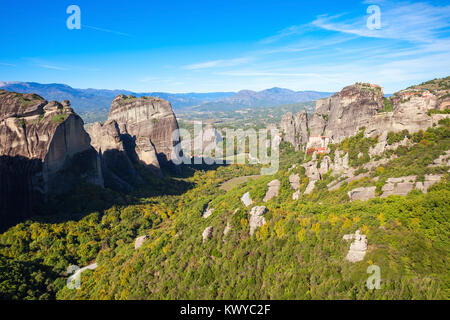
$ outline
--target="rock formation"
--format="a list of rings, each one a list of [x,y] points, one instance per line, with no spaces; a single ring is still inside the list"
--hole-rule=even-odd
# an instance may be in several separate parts
[[[382,193],[381,197],[386,197],[390,195],[400,195],[404,196],[414,189],[417,189],[425,193],[427,192],[429,187],[437,183],[442,179],[443,175],[425,175],[424,181],[416,181],[418,176],[408,176],[396,178],[389,178],[386,182],[382,189],[383,193]]]
[[[251,206],[249,205],[253,204],[253,202],[250,196],[249,192],[246,192],[241,198],[241,200],[246,207]]]
[[[115,120],[123,130],[132,137],[135,137],[137,141],[141,138],[146,138],[144,142],[146,146],[153,144],[155,149],[160,163],[164,163],[171,160],[174,147],[180,140],[173,141],[172,136],[174,132],[178,130],[178,124],[170,103],[163,99],[151,97],[139,97],[120,95],[113,100],[109,114],[108,120]],[[140,159],[144,158],[140,150],[136,150]]]
[[[213,231],[213,227],[211,226],[208,227],[204,229],[206,230],[203,231],[202,236],[203,242],[205,242],[212,238]]]
[[[350,199],[350,201],[359,200],[360,200],[364,201],[375,197],[375,192],[376,188],[377,187],[374,186],[370,187],[362,187],[354,189],[348,192],[348,195]]]
[[[296,151],[298,152],[299,146],[307,142],[309,136],[308,133],[308,116],[306,110],[304,110],[294,115],[290,112],[286,113],[283,117],[281,123],[281,130],[284,135],[283,140],[289,142],[294,145]]]
[[[91,147],[89,136],[84,129],[82,119],[71,109],[68,100],[61,103],[55,101],[49,102],[36,95],[30,94],[22,94],[0,90],[0,228],[4,228],[36,213],[35,209],[44,201],[56,195],[70,191],[81,179],[98,185],[103,186],[103,178],[101,170],[101,164],[96,151]]]
[[[206,209],[204,211],[202,216],[206,219],[207,218],[210,216],[211,216],[215,209],[214,208],[210,208],[209,205],[208,205]]]
[[[356,234],[350,234],[342,236],[344,240],[348,241],[355,240],[350,244],[350,249],[346,257],[346,260],[353,263],[363,260],[367,250],[368,240],[367,242],[367,238],[365,235],[361,235],[359,230],[358,230],[354,233]]]
[[[389,131],[398,132],[406,130],[412,133],[432,126],[437,120],[449,116],[440,114],[436,115],[429,114],[430,110],[442,110],[448,107],[448,90],[429,90],[412,88],[400,91],[388,100],[392,106],[392,110],[386,110],[383,89],[377,85],[365,83],[357,83],[346,87],[341,91],[328,98],[321,99],[317,101],[314,115],[309,119],[306,114],[293,116],[292,113],[286,113],[281,122],[280,126],[284,133],[284,140],[290,142],[298,150],[301,144],[316,138],[327,138],[336,143],[341,141],[345,138],[354,135],[362,128],[366,128],[365,134],[372,137]],[[379,153],[383,151],[381,146],[377,149],[371,153]]]
[[[134,143],[130,136],[121,133],[118,125],[115,120],[109,120],[104,124],[96,123],[90,126],[87,130],[91,138],[92,145],[97,151],[102,161],[102,167],[105,184],[106,187],[116,190],[123,191],[128,191],[132,190],[134,185],[141,183],[142,179],[135,169],[132,160],[136,161],[137,157],[134,151]],[[159,164],[157,163],[154,168],[159,170]]]
[[[146,241],[151,238],[147,235],[143,235],[145,236],[141,236],[137,238],[136,237],[135,244],[135,250],[139,249],[144,243]]]
[[[274,197],[277,197],[279,192],[280,185],[280,181],[277,179],[275,180],[273,180],[267,184],[269,188],[263,200],[263,202],[266,202],[270,200]]]
[[[258,228],[262,226],[266,223],[266,221],[263,215],[267,212],[267,208],[264,206],[256,206],[251,209],[250,214],[249,222],[250,230],[250,235],[253,235],[254,231]]]
[[[105,186],[116,190],[127,191],[143,181],[135,169],[135,164],[141,163],[157,176],[162,177],[160,164],[166,164],[170,161],[174,145],[179,141],[172,141],[172,133],[178,129],[178,124],[169,102],[158,98],[146,97],[137,98],[133,96],[118,95],[113,102],[109,114],[108,121],[103,124],[96,123],[89,127],[88,131],[91,137],[93,145],[100,155],[104,166]]]

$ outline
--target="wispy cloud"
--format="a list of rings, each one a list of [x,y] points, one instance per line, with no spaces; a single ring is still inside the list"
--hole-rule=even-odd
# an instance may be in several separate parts
[[[66,71],[69,69],[61,67],[53,65],[45,64],[38,64],[39,67],[47,69],[62,71]]]
[[[187,65],[183,67],[184,69],[193,70],[204,69],[216,67],[230,67],[244,64],[248,63],[254,59],[250,57],[242,57],[240,58],[231,59],[225,60],[215,60],[209,61],[193,64]]]
[[[392,39],[429,43],[438,38],[446,28],[450,27],[450,6],[435,6],[425,3],[400,3],[393,5],[381,6],[381,29],[370,30],[366,25],[367,16],[363,16],[355,18],[340,19],[342,15],[334,16],[320,16],[312,22],[313,25],[326,30],[333,31],[365,37]]]
[[[14,64],[0,62],[0,65],[4,66],[15,67],[17,66]]]
[[[276,34],[274,35],[261,40],[260,41],[261,44],[269,44],[280,40],[287,37],[306,33],[311,30],[311,25],[309,24],[305,24],[301,25],[296,25],[288,27],[280,31]]]
[[[132,35],[118,31],[102,28],[97,27],[83,24],[82,27],[83,28],[87,28],[98,31],[115,34],[117,35],[129,37],[132,37]]]

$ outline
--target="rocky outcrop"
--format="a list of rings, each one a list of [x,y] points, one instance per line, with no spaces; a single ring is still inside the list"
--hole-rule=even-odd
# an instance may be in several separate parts
[[[304,192],[305,195],[308,195],[309,194],[314,190],[316,182],[318,181],[316,180],[312,180],[311,182],[310,180]]]
[[[284,135],[283,140],[289,142],[294,145],[296,151],[298,151],[300,146],[308,141],[309,134],[308,131],[308,116],[306,110],[304,110],[294,115],[290,112],[286,113],[283,117],[281,123],[281,130]]]
[[[383,107],[383,91],[379,86],[370,84],[355,84],[344,88],[341,92],[337,93],[331,97],[323,99],[317,101],[316,106],[315,113],[311,120],[309,126],[312,136],[326,136],[332,138],[335,142],[339,142],[344,138],[356,134],[361,127],[368,127],[373,118]]]
[[[49,102],[36,95],[30,94],[21,94],[0,90],[0,229],[8,226],[36,213],[36,208],[43,202],[56,195],[68,192],[81,180],[103,186],[103,179],[100,160],[96,151],[91,147],[89,136],[83,128],[84,124],[81,118],[72,110],[68,101],[61,103],[55,101]]]
[[[279,192],[280,185],[280,181],[278,179],[274,179],[276,180],[273,180],[267,184],[269,188],[263,200],[263,202],[266,202],[272,199],[273,198],[278,196]]]
[[[354,189],[348,192],[348,195],[350,199],[350,201],[359,200],[365,201],[375,197],[375,192],[376,188],[377,187],[374,186],[370,187],[362,187]]]
[[[381,197],[386,197],[390,195],[400,195],[404,196],[414,189],[415,186],[416,176],[404,176],[406,177],[393,178],[389,178],[386,182],[384,186],[382,188],[383,193],[382,193]]]
[[[172,136],[178,129],[178,124],[170,103],[163,99],[151,97],[139,97],[120,95],[113,100],[109,114],[108,120],[115,120],[123,130],[137,141],[144,137],[144,148],[137,150],[139,159],[145,161],[146,156],[139,152],[144,151],[152,145],[155,150],[160,163],[164,163],[171,160],[174,147],[180,140],[173,141]]]
[[[267,212],[267,208],[264,206],[256,206],[251,209],[250,214],[249,222],[250,230],[250,235],[253,235],[254,231],[258,228],[262,226],[266,223],[266,221],[263,215]]]
[[[353,234],[348,234],[343,236],[344,240],[348,241],[355,240],[350,244],[350,249],[346,257],[346,260],[353,263],[363,260],[367,251],[368,245],[367,237],[365,235],[361,235],[359,230],[358,230]]]
[[[203,215],[202,215],[204,219],[206,219],[213,214],[214,210],[215,210],[214,208],[210,208],[209,206],[209,204],[205,210],[204,209]]]
[[[246,192],[241,198],[241,200],[246,207],[251,206],[249,205],[253,204],[253,202],[250,196],[249,192]]]
[[[438,175],[435,175],[431,174],[429,175],[425,175],[424,181],[423,182],[421,181],[416,182],[416,184],[415,188],[423,192],[423,193],[427,193],[429,188],[430,187],[435,184],[440,182],[443,176],[442,174]]]
[[[135,169],[135,164],[142,164],[158,177],[162,177],[160,163],[165,164],[171,159],[173,149],[178,140],[172,141],[172,133],[178,129],[178,124],[169,102],[158,98],[146,97],[137,98],[132,96],[118,95],[113,102],[109,114],[108,121],[103,124],[96,123],[89,127],[88,131],[91,137],[93,145],[99,153],[104,165],[105,186],[119,191],[129,191],[144,181]]]
[[[223,146],[221,143],[223,142],[223,138],[219,131],[211,124],[208,124],[204,127],[203,127],[194,139],[188,140],[184,140],[180,143],[184,154],[192,156],[211,157],[213,156],[216,150],[221,149],[223,154]],[[196,134],[194,130],[194,134]]]
[[[202,234],[203,243],[204,242],[206,242],[211,239],[213,234],[213,230],[214,230],[212,226],[208,226],[210,227],[205,228]]]
[[[145,236],[141,236],[137,238],[136,237],[135,244],[135,250],[139,249],[144,243],[146,241],[151,238],[147,235],[143,235]]]
[[[226,236],[229,232],[230,230],[231,232],[231,225],[228,221],[227,224],[223,232],[223,235]]]
[[[449,166],[450,166],[450,150],[447,150],[444,155],[441,155],[433,161],[433,162],[429,167]]]
[[[92,145],[98,152],[102,163],[102,167],[105,183],[105,187],[121,191],[131,191],[135,185],[142,183],[142,179],[135,169],[133,163],[137,161],[137,157],[134,151],[134,143],[130,136],[121,133],[118,125],[115,120],[109,120],[104,124],[96,123],[90,126],[87,130],[91,138]],[[154,168],[159,170],[159,164]]]
[[[298,174],[291,174],[289,177],[289,179],[290,185],[293,190],[298,190],[300,187],[300,178]]]
[[[292,198],[294,200],[298,200],[300,196],[300,178],[298,174],[291,174],[289,177],[289,179],[290,185],[292,189],[297,190],[293,193]]]
[[[443,97],[448,94],[448,90],[433,91],[413,88],[400,91],[390,98],[386,104],[392,106],[392,110],[386,109],[383,90],[377,85],[365,83],[358,83],[346,87],[341,91],[328,98],[317,100],[315,112],[311,119],[306,116],[302,118],[300,127],[292,113],[285,114],[280,125],[285,134],[285,140],[291,143],[298,149],[299,143],[304,141],[306,127],[306,142],[316,138],[320,140],[327,139],[336,143],[347,137],[355,135],[364,126],[366,136],[376,137],[391,131],[396,133],[406,129],[411,133],[429,128],[440,119],[449,116],[441,114],[434,118],[435,114],[429,114],[429,110],[442,110],[444,102]],[[371,154],[381,154],[386,146],[385,139],[371,151]]]

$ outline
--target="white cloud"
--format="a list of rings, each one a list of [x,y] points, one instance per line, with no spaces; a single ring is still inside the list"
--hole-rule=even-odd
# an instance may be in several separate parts
[[[38,66],[42,68],[54,70],[63,71],[67,71],[68,69],[62,67],[46,64],[39,64]]]
[[[243,58],[239,58],[224,60],[217,60],[209,61],[193,64],[187,65],[183,67],[184,69],[193,70],[204,69],[216,67],[228,67],[240,65],[247,63],[253,60],[253,58],[247,57],[241,57]]]
[[[320,16],[311,23],[320,28],[331,31],[335,31],[365,37],[392,39],[429,43],[439,38],[443,30],[450,26],[450,6],[444,6],[440,7],[431,5],[426,3],[416,3],[412,4],[404,3],[399,3],[394,6],[381,6],[381,29],[377,29],[371,30],[367,28],[366,21],[368,16],[364,16],[348,19],[344,21],[338,21],[341,16]]]

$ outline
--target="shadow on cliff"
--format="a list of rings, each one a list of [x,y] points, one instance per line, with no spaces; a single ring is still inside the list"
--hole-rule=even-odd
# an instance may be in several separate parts
[[[31,216],[44,200],[42,190],[39,190],[32,186],[40,183],[42,178],[39,174],[42,170],[43,162],[39,159],[31,159],[19,156],[12,157],[8,156],[0,156],[0,231],[4,231],[8,227],[22,221]]]
[[[78,220],[94,212],[101,212],[115,206],[125,206],[143,203],[142,198],[162,196],[174,196],[183,194],[195,186],[192,183],[179,178],[193,175],[192,169],[183,166],[176,170],[182,174],[174,175],[164,167],[164,178],[157,177],[147,166],[137,164],[135,168],[142,179],[133,190],[119,192],[90,183],[80,177],[77,181],[73,181],[73,186],[69,192],[52,196],[46,201],[43,190],[38,188],[43,185],[42,174],[42,161],[37,159],[32,160],[22,157],[13,157],[1,156],[0,161],[0,232],[4,232],[10,227],[25,221],[35,221],[51,223]],[[67,167],[65,171],[71,171]]]

